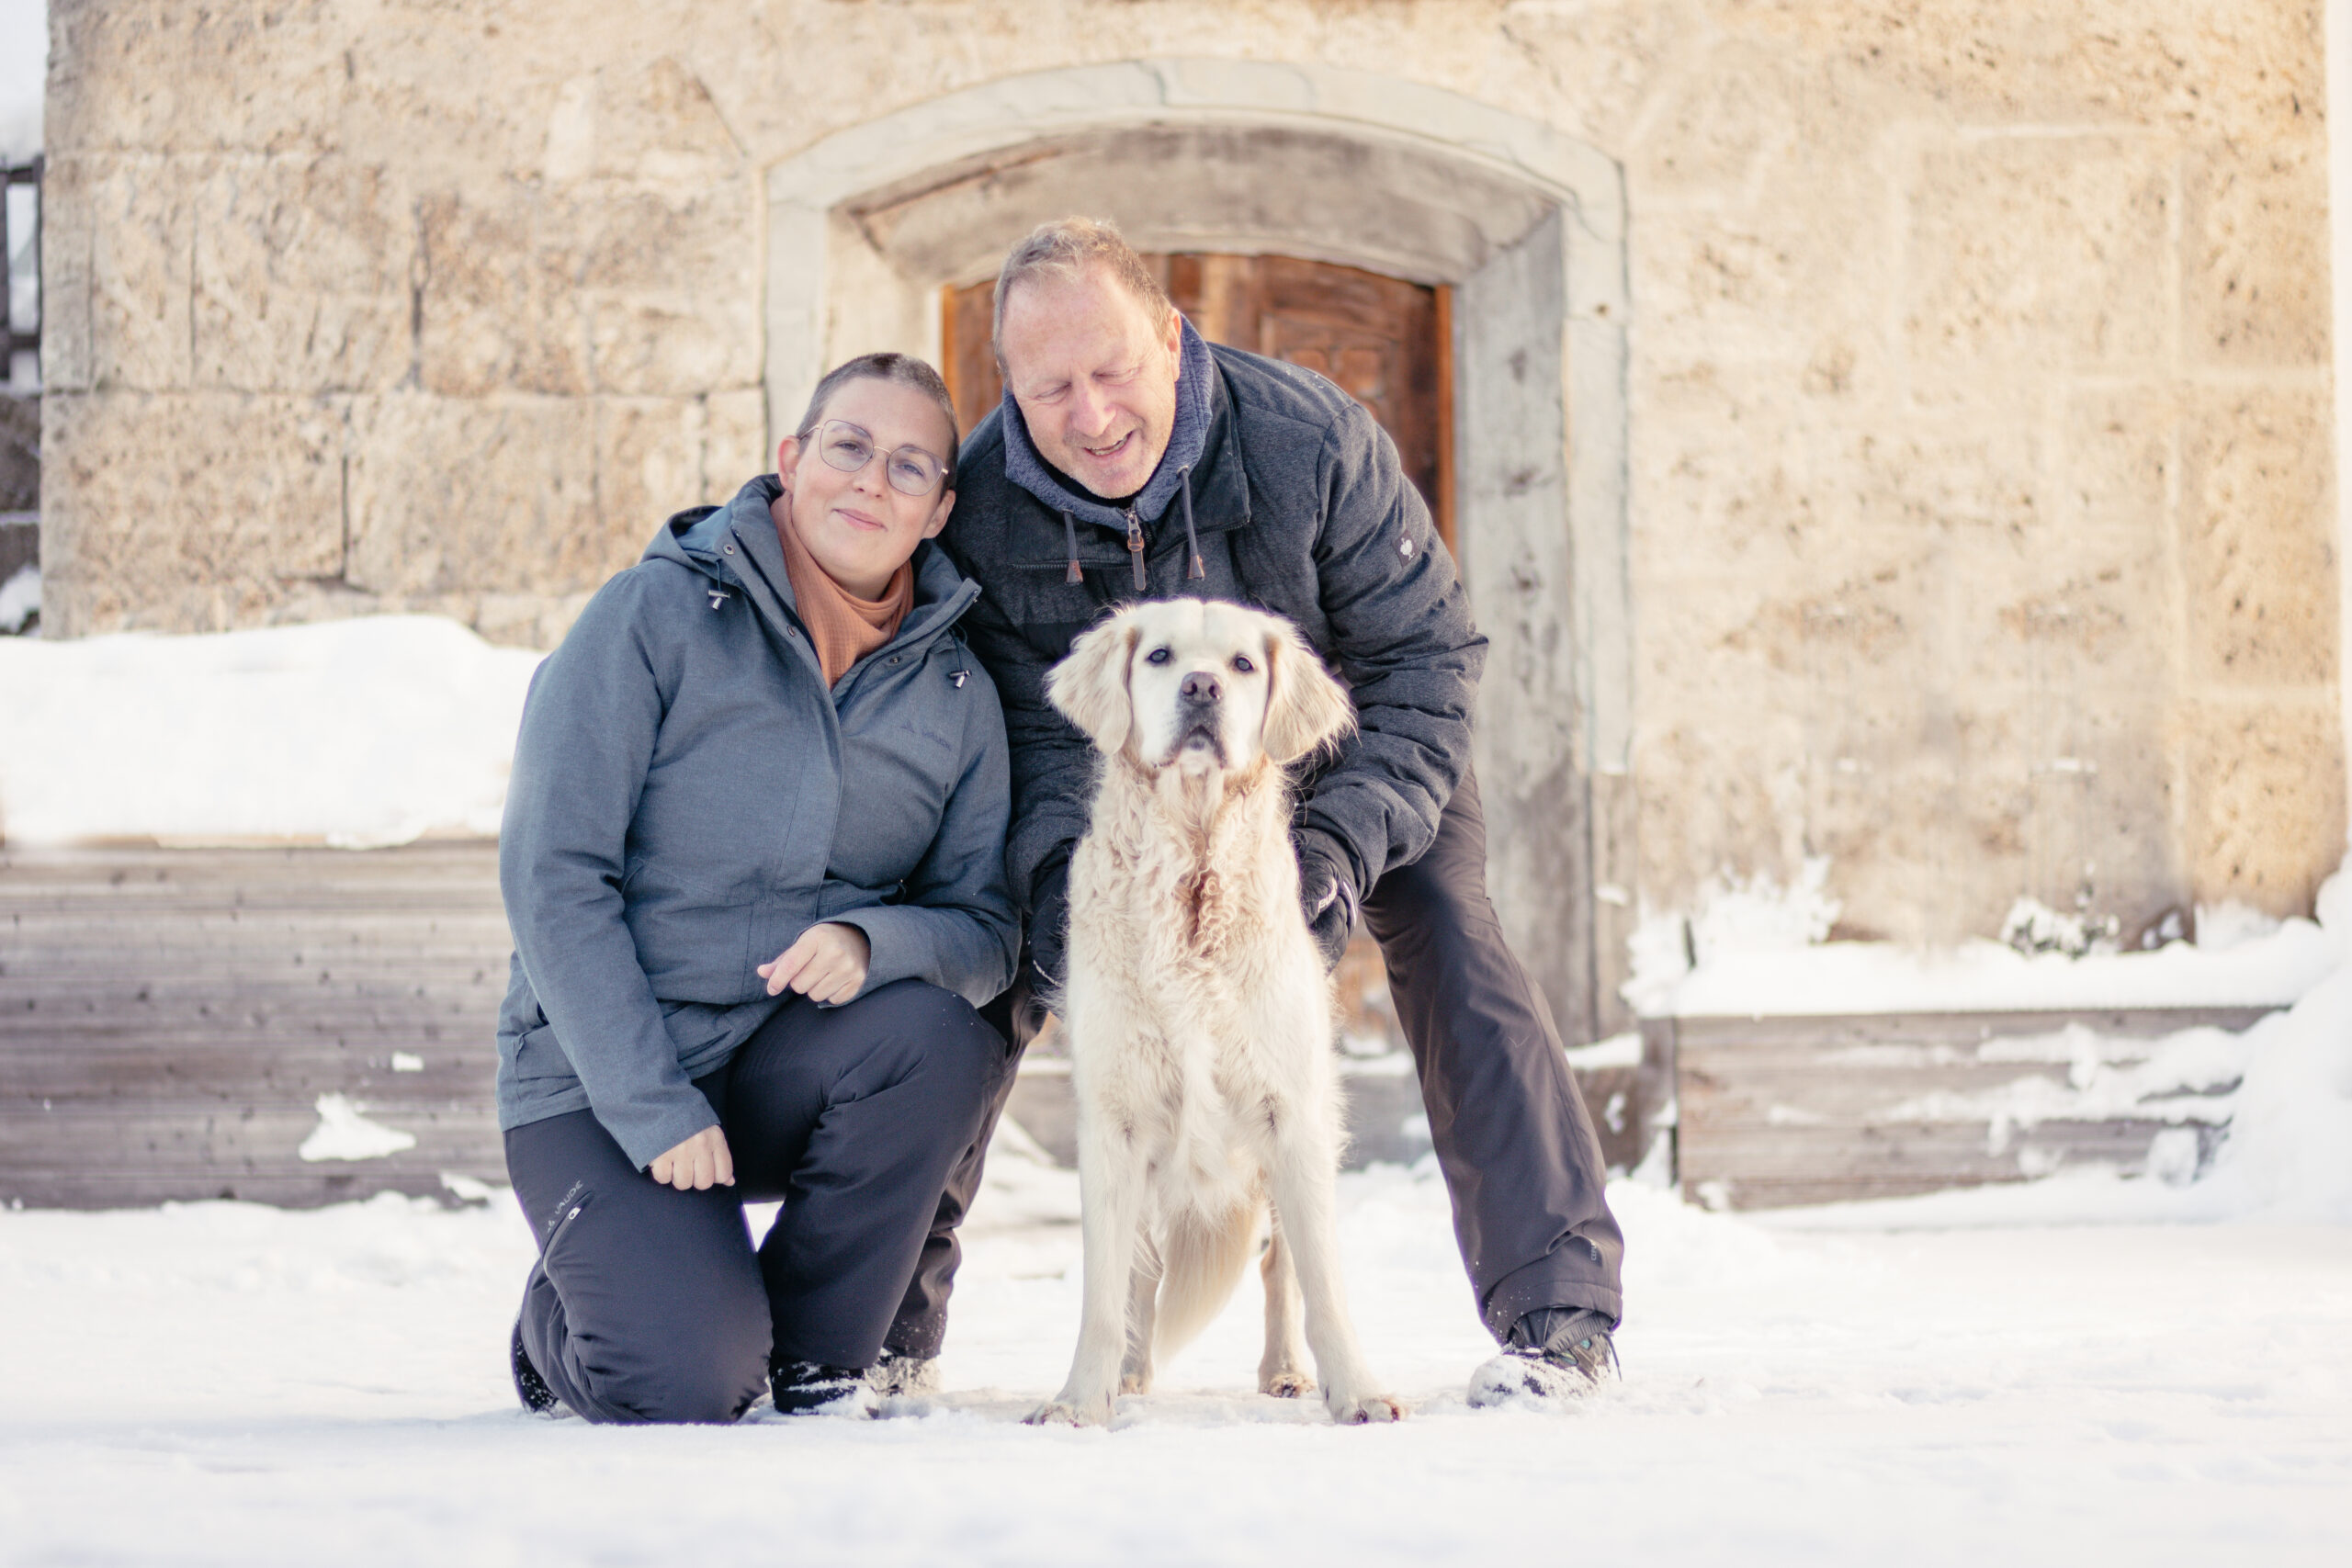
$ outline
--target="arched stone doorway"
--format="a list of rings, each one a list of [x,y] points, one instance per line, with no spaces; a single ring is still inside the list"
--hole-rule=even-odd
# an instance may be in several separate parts
[[[1427,86],[1320,67],[1184,59],[1035,73],[948,96],[831,137],[770,170],[766,375],[771,435],[796,416],[824,364],[886,346],[942,357],[940,290],[989,277],[1009,244],[1041,220],[1073,212],[1112,218],[1148,253],[1296,256],[1451,290],[1453,509],[1459,555],[1480,625],[1493,643],[1481,698],[1476,756],[1490,822],[1490,870],[1498,909],[1572,1039],[1590,1039],[1615,1012],[1612,987],[1631,883],[1631,851],[1615,831],[1630,735],[1630,618],[1625,571],[1623,200],[1620,171],[1595,152],[1531,120]]]

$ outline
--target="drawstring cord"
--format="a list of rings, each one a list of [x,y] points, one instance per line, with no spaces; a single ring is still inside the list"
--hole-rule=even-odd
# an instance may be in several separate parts
[[[1190,555],[1187,575],[1189,580],[1205,580],[1204,560],[1199,549],[1189,480],[1190,467],[1180,468],[1180,490]],[[1074,514],[1066,507],[1062,512],[1069,560],[1065,579],[1066,583],[1076,584],[1083,581],[1083,571],[1079,559]],[[1136,550],[1139,545],[1133,536],[1139,531],[1130,516],[1130,550]],[[1141,561],[1139,553],[1136,559],[1137,588],[1143,588]]]
[[[1189,483],[1189,465],[1180,468],[1180,493],[1182,497],[1190,556],[1188,580],[1204,580],[1205,575],[1203,558],[1199,549],[1193,519],[1193,513]]]

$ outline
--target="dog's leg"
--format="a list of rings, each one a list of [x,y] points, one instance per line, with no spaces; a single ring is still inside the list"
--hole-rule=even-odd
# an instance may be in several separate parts
[[[1133,1269],[1127,1311],[1125,1355],[1121,1367],[1119,1393],[1139,1394],[1149,1393],[1154,1373],[1152,1351],[1158,1294],[1161,1279],[1161,1267],[1152,1249],[1140,1244],[1136,1249],[1136,1261]]]
[[[1126,1309],[1136,1267],[1145,1194],[1145,1175],[1130,1134],[1104,1124],[1105,1117],[1085,1115],[1082,1108],[1080,1127],[1083,1304],[1080,1337],[1069,1379],[1057,1396],[1028,1417],[1030,1424],[1059,1422],[1083,1426],[1106,1422],[1112,1414],[1126,1338]]]
[[[1306,1337],[1312,1349],[1327,1407],[1342,1425],[1401,1419],[1406,1406],[1393,1395],[1378,1392],[1359,1348],[1347,1310],[1336,1242],[1335,1190],[1336,1150],[1294,1116],[1288,1127],[1276,1129],[1268,1172],[1278,1233],[1286,1235],[1303,1299]]]
[[[1302,1314],[1295,1277],[1280,1223],[1275,1224],[1261,1265],[1265,1298],[1265,1344],[1258,1376],[1261,1392],[1276,1397],[1297,1398],[1312,1391],[1314,1384],[1306,1371],[1307,1353],[1302,1332]]]

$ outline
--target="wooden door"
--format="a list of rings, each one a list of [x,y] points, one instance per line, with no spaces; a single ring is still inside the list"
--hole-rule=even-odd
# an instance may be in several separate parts
[[[1147,255],[1173,301],[1205,338],[1305,366],[1332,379],[1367,408],[1396,445],[1406,475],[1421,493],[1449,549],[1453,547],[1450,289],[1421,286],[1359,269],[1283,256],[1178,254]],[[992,281],[943,290],[944,370],[967,432],[1000,400],[1001,387],[989,342],[993,289]]]

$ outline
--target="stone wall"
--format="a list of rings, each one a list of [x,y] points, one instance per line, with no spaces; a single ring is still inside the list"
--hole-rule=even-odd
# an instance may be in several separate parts
[[[1450,91],[1544,122],[1623,167],[1631,356],[1623,375],[1634,724],[1630,756],[1597,760],[1593,864],[1622,910],[1688,908],[1722,874],[1794,877],[1806,856],[1827,856],[1849,931],[1921,941],[1990,931],[2017,894],[2115,918],[2127,937],[2171,906],[2231,897],[2294,911],[2344,852],[2321,6],[2316,0],[1821,0],[1817,3],[1037,0],[1033,4],[580,0],[572,5],[309,0],[247,7],[52,0],[44,429],[45,616],[52,636],[141,626],[192,629],[402,608],[450,613],[504,640],[547,643],[672,509],[721,497],[766,461],[763,173],[838,130],[1021,73],[1178,55],[1310,62]]]

